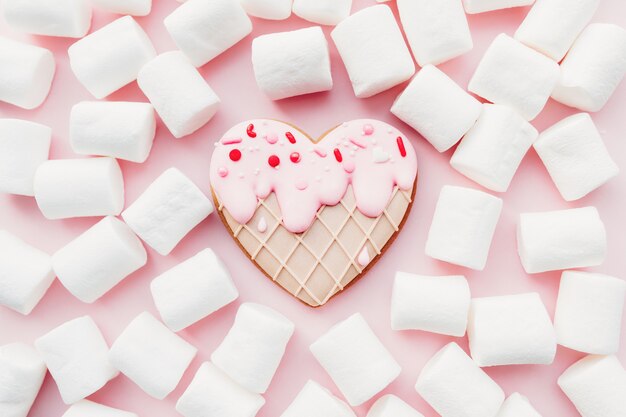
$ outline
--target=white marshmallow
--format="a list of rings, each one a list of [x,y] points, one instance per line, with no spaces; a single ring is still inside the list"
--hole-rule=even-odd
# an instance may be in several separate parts
[[[527,293],[523,294],[472,299],[469,317],[468,330],[469,345],[472,358],[481,367],[488,366],[530,364],[552,364],[556,353],[556,338],[554,328],[545,307],[537,293]]]
[[[589,114],[581,113],[565,118],[543,132],[533,146],[540,157],[563,198],[567,201],[572,201],[582,198],[614,177],[619,173],[619,169],[606,148],[603,142],[599,132]]]
[[[293,13],[303,19],[316,23],[324,25],[336,25],[345,19],[349,17],[352,5],[352,0],[293,0]]]
[[[616,356],[600,356],[590,355],[577,362],[567,369],[558,379],[558,384],[580,413],[582,417],[623,417],[626,409],[626,371]]]
[[[327,40],[319,26],[287,32],[276,33],[260,36],[254,39],[252,46],[252,62],[255,76],[258,86],[270,99],[275,100],[332,89],[333,83],[331,73],[330,59]]]
[[[468,87],[470,91],[496,104],[508,105],[517,111],[527,120],[533,120],[543,109],[559,79],[560,73],[558,64],[540,53],[524,45],[505,34],[499,34],[485,53],[472,78]]]
[[[62,417],[87,417],[85,416],[94,417],[137,417],[137,414],[113,408],[109,407],[87,400],[83,400],[74,404],[64,413]]]
[[[589,23],[598,7],[600,0],[537,0],[535,4],[515,33],[516,39],[553,59],[555,62],[561,61],[585,26]]]
[[[92,0],[94,6],[100,9],[119,14],[138,16],[146,16],[151,12],[152,6],[152,0]]]
[[[148,394],[157,399],[163,399],[176,388],[183,374],[197,353],[197,349],[168,329],[160,322],[147,312],[143,312],[132,321],[118,337],[111,347],[109,357],[111,364]]]
[[[41,388],[47,369],[41,357],[31,346],[20,343],[8,344],[0,347],[0,414],[4,417],[26,417]]]
[[[607,245],[605,227],[595,207],[587,207],[573,209],[533,213],[521,213],[517,231],[518,252],[523,266],[527,273],[535,273],[572,268],[576,268],[601,265],[606,257]]]
[[[142,240],[162,255],[168,255],[173,249],[185,236],[189,232],[210,214],[213,212],[213,206],[211,202],[194,183],[176,168],[170,168],[163,172],[122,214],[124,220]]]
[[[132,17],[124,16],[112,22],[71,45],[68,50],[71,68],[79,82],[95,97],[100,99],[105,97],[135,80],[142,66],[155,57],[156,52],[148,36]]]
[[[437,65],[468,52],[474,47],[466,16],[460,0],[397,0],[397,4],[401,21],[414,57],[421,67],[430,64]]]
[[[92,303],[101,297],[129,275],[146,264],[148,255],[140,241],[126,224],[114,217],[109,216],[104,218],[55,253],[52,258],[53,268],[62,284],[77,298],[86,303]]]
[[[444,186],[440,193],[426,243],[425,254],[433,258],[477,270],[483,270],[486,264],[492,239],[501,213],[503,203],[501,199],[478,190],[455,186]]]
[[[562,275],[554,320],[557,340],[560,345],[586,353],[607,355],[617,353],[619,349],[620,337],[626,292],[626,281],[603,274],[569,271],[565,271]]]
[[[185,417],[254,417],[265,403],[264,399],[261,395],[251,393],[240,386],[221,371],[210,362],[204,362],[199,369],[191,382],[176,404],[176,410]]]
[[[212,354],[211,359],[215,365],[243,387],[254,393],[263,393],[267,390],[284,354],[288,343],[294,331],[295,327],[293,323],[285,317],[271,308],[256,303],[244,303],[239,307],[233,326],[222,342]]]
[[[252,24],[238,0],[188,0],[164,19],[164,24],[171,37],[179,48],[189,59],[194,66],[199,67],[207,63],[246,37],[252,30]]]
[[[446,151],[459,141],[464,134],[474,125],[482,110],[481,103],[459,86],[438,68],[431,65],[425,65],[417,74],[402,93],[397,97],[392,106],[391,112],[420,133],[426,139],[440,152]]]
[[[386,387],[400,375],[401,368],[369,326],[362,315],[358,313],[335,325],[327,332],[316,340],[309,348],[317,360],[331,377],[351,406],[358,406],[370,399]]]
[[[40,164],[48,159],[51,137],[51,129],[46,126],[25,120],[13,119],[0,119],[0,193],[7,193],[20,195],[33,196],[34,192],[33,186],[35,173]]]
[[[527,398],[517,393],[513,393],[506,399],[496,417],[542,417],[531,404]]]
[[[314,381],[309,380],[286,410],[279,417],[356,417],[356,415],[347,404],[334,396],[326,389]]]
[[[523,158],[538,136],[538,131],[514,110],[506,106],[485,104],[482,112],[477,122],[465,136],[453,155],[450,162],[452,167],[470,179],[491,190],[498,192],[506,192]]]
[[[148,103],[95,101],[91,102],[84,101],[73,106],[70,117],[70,141],[73,151],[79,154],[108,156],[140,163],[145,161],[150,153],[155,135],[156,123],[153,106]]]
[[[465,12],[469,14],[474,14],[487,12],[491,11],[531,5],[536,1],[534,0],[463,0]]]
[[[40,106],[47,97],[51,87],[55,72],[55,60],[50,50],[32,45],[11,40],[0,36],[0,101],[8,103],[26,109],[33,109]]]
[[[360,10],[344,20],[331,32],[331,36],[337,48],[349,75],[356,97],[365,98],[372,96],[395,86],[409,79],[415,72],[415,67],[410,53],[405,43],[399,28],[389,7],[385,5],[377,5]]]
[[[40,35],[61,37],[80,38],[86,35],[91,25],[92,11],[90,0],[3,0],[3,6],[4,18],[8,25],[16,30],[27,33]]]
[[[204,125],[212,118],[217,111],[220,104],[219,98],[185,56],[180,51],[162,53],[144,66],[139,73],[137,80],[140,88],[150,101],[163,121],[174,137],[179,138],[191,134]]]
[[[63,401],[67,404],[72,404],[94,393],[119,374],[117,370],[112,367],[107,358],[108,346],[98,327],[91,317],[83,316],[65,323],[52,330],[35,341],[35,346],[41,355],[57,385]]]
[[[239,0],[242,6],[248,15],[270,20],[284,20],[291,16],[292,8],[292,0]]]
[[[27,316],[40,301],[54,280],[55,275],[52,269],[51,256],[31,246],[17,237],[6,231],[0,230],[0,276],[0,304]]]
[[[504,394],[501,388],[455,343],[450,343],[437,352],[424,366],[418,378],[415,389],[442,417],[495,417],[504,400]]]
[[[626,30],[613,24],[591,24],[582,32],[561,64],[561,78],[552,94],[552,98],[564,104],[587,111],[598,111],[602,109],[615,91],[626,73]]]
[[[124,205],[124,184],[121,170],[116,160],[111,158],[87,158],[81,159],[50,160],[41,164],[36,171],[34,181],[34,191],[36,202],[43,215],[48,219],[59,219],[81,217],[116,215],[120,213]]]
[[[401,272],[396,272],[391,303],[391,326],[393,330],[404,330],[413,329],[460,337],[465,334],[470,303],[470,288],[464,276],[444,276],[440,277],[417,275]]]
[[[411,407],[405,402],[396,396],[389,394],[378,399],[371,407],[366,417],[423,417],[423,415]]]
[[[151,292],[158,311],[165,324],[173,331],[179,331],[195,323],[235,300],[238,296],[238,292],[226,267],[212,250],[207,248],[155,278],[151,284]]]

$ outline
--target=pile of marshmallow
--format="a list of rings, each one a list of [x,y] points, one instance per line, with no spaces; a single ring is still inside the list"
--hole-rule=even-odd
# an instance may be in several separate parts
[[[505,192],[525,154],[533,145],[565,201],[579,200],[615,176],[618,171],[589,113],[571,115],[540,134],[530,123],[551,98],[586,112],[597,112],[606,104],[626,72],[626,30],[611,24],[589,24],[600,0],[537,0],[513,38],[501,33],[490,45],[469,84],[469,91],[492,103],[483,105],[435,66],[472,50],[466,14],[534,4],[534,0],[396,0],[409,50],[389,6],[376,4],[351,15],[351,0],[189,0],[164,19],[164,25],[180,50],[157,54],[148,36],[132,16],[149,15],[152,0],[3,0],[2,9],[6,22],[14,29],[38,35],[81,38],[68,49],[70,65],[78,81],[98,100],[135,81],[150,103],[94,101],[76,103],[70,114],[70,143],[75,153],[96,158],[48,160],[51,129],[26,120],[0,119],[0,192],[34,197],[43,215],[49,219],[102,216],[101,220],[51,256],[0,229],[0,304],[27,316],[34,309],[56,277],[70,293],[85,303],[93,303],[147,262],[146,244],[164,256],[214,210],[211,200],[177,168],[167,169],[125,210],[124,182],[117,158],[139,163],[147,160],[154,140],[157,114],[176,139],[190,134],[209,122],[221,102],[197,69],[252,33],[251,16],[282,21],[292,14],[321,25],[336,25],[331,34],[358,98],[370,97],[413,78],[394,103],[390,112],[415,129],[441,153],[459,143],[450,161],[453,168],[490,191]],[[517,392],[509,396],[480,368],[490,366],[553,363],[557,344],[589,354],[564,372],[557,383],[584,417],[624,417],[626,413],[626,371],[617,359],[626,291],[626,281],[609,276],[569,269],[601,265],[606,256],[606,229],[595,207],[521,214],[517,234],[520,260],[527,273],[563,270],[554,323],[537,293],[472,299],[464,276],[429,277],[398,272],[393,288],[391,318],[393,330],[420,330],[469,339],[470,357],[454,342],[442,348],[423,368],[414,388],[443,417],[540,417],[528,400]],[[152,280],[150,289],[161,320],[146,312],[133,319],[110,347],[89,315],[66,322],[37,339],[34,347],[19,342],[0,347],[0,416],[26,417],[49,370],[69,408],[64,417],[137,417],[85,399],[122,373],[155,399],[163,399],[176,388],[198,350],[176,334],[239,298],[228,270],[208,247]],[[184,417],[252,417],[257,414],[296,326],[270,307],[246,302],[239,307],[232,328],[178,400],[176,408]],[[308,381],[281,417],[355,417],[350,408],[368,402],[399,376],[401,368],[360,314],[356,314],[332,327],[309,347],[344,396],[347,403],[314,381]],[[426,244],[427,256],[476,270],[484,269],[503,203],[499,197],[474,189],[446,185],[441,191]],[[333,88],[328,44],[321,27],[260,36],[252,42],[252,66],[259,87],[272,101]],[[49,50],[0,37],[0,100],[28,110],[40,106],[48,94],[55,72],[55,59]],[[367,417],[421,417],[419,413],[394,395],[386,395],[376,400]],[[126,15],[88,35],[93,7]],[[416,76],[413,57],[422,68]]]

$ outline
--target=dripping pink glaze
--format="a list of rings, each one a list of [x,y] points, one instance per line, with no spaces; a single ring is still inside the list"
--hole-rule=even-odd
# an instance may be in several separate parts
[[[310,227],[319,208],[323,205],[336,205],[345,195],[348,185],[352,185],[358,210],[368,217],[379,217],[389,203],[395,185],[404,190],[411,190],[417,174],[417,164],[415,152],[408,139],[399,131],[386,123],[371,119],[356,120],[342,124],[330,132],[316,145],[303,133],[290,125],[274,120],[258,119],[243,122],[233,127],[225,134],[223,138],[243,138],[240,144],[222,140],[217,144],[211,160],[210,175],[211,184],[220,201],[239,224],[247,224],[253,216],[259,199],[264,199],[274,191],[281,210],[285,228],[294,233],[304,232]],[[373,153],[374,145],[391,157],[385,162],[374,162]],[[230,157],[235,149],[242,153],[237,161]],[[405,156],[401,155],[398,143],[399,139],[403,143]],[[250,125],[254,126],[255,138],[248,135]],[[223,172],[234,172],[244,174],[222,176]],[[292,158],[293,153],[298,153],[299,158]],[[264,138],[277,138],[276,142]],[[364,147],[354,145],[355,141]],[[288,134],[293,134],[293,142]]]

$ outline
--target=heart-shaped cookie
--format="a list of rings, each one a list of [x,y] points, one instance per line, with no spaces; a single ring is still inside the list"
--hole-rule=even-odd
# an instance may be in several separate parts
[[[316,141],[292,125],[273,120],[259,119],[241,123],[230,129],[217,144],[211,160],[210,177],[216,207],[222,220],[245,253],[267,276],[301,301],[313,307],[324,305],[328,300],[364,274],[381,256],[400,230],[413,201],[417,177],[417,164],[415,152],[407,138],[395,128],[381,121],[365,119],[344,123],[328,132]]]

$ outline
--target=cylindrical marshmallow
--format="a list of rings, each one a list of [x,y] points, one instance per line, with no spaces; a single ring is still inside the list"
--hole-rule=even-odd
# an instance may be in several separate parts
[[[456,144],[476,122],[482,110],[482,106],[480,102],[460,87],[444,73],[435,66],[427,65],[420,70],[405,89],[396,99],[390,109],[393,114],[416,130],[440,152],[444,152]]]
[[[336,324],[327,332],[316,340],[309,348],[317,360],[331,377],[350,405],[357,406],[367,401],[380,392],[399,376],[401,369],[399,365],[369,326],[361,314],[357,313],[345,320]]]
[[[542,54],[526,46],[505,34],[500,34],[495,39],[485,53],[469,83],[468,90],[495,104],[506,105],[516,110],[527,120],[533,120],[544,108],[560,76],[560,72],[558,64]]]
[[[333,86],[328,45],[325,36],[320,27],[311,27],[294,31],[269,34],[256,37],[252,44],[252,62],[256,81],[259,87],[270,99],[275,100],[306,94],[330,90]]]
[[[0,278],[0,304],[25,315],[29,314],[39,302],[53,282],[55,275],[52,269],[51,256],[31,246],[17,237],[6,231],[0,229]]]
[[[416,275],[397,271],[395,278],[392,295],[391,308],[391,326],[393,330],[404,330],[413,329],[460,337],[465,334],[470,303],[470,288],[464,276],[443,276],[439,277]]]
[[[565,271],[562,275],[554,320],[557,340],[560,345],[586,353],[607,355],[617,353],[619,349],[622,320],[626,295],[626,281],[603,274],[569,271]]]
[[[212,203],[192,181],[176,168],[170,168],[160,175],[122,214],[123,219],[138,236],[161,255],[168,255],[185,236],[214,210]]]
[[[467,14],[474,14],[487,12],[491,11],[525,6],[532,5],[536,0],[463,0],[464,7]]]
[[[212,362],[224,372],[243,387],[254,393],[264,393],[268,388],[285,352],[288,343],[294,331],[295,327],[293,323],[281,314],[270,308],[259,304],[245,303],[239,307],[233,326],[222,342],[211,356]]]
[[[22,32],[39,35],[62,37],[80,38],[86,35],[91,25],[92,11],[90,0],[3,0],[4,19],[10,27]]]
[[[504,391],[455,343],[450,343],[434,355],[426,364],[419,375],[415,388],[418,393],[443,417],[495,417],[504,400]]]
[[[607,249],[607,243],[605,227],[595,207],[587,207],[573,209],[533,213],[521,213],[517,231],[518,252],[523,266],[527,273],[536,273],[564,269],[597,266],[604,262]]]
[[[345,19],[350,15],[352,4],[352,0],[293,0],[293,13],[299,17],[308,21],[324,25],[336,25]]]
[[[476,124],[469,130],[457,148],[450,161],[452,167],[470,179],[491,190],[498,192],[506,192],[523,158],[538,136],[538,131],[514,110],[506,106],[485,104],[482,112]]]
[[[59,219],[81,217],[116,215],[120,213],[124,205],[124,184],[121,170],[116,160],[111,158],[88,158],[82,159],[50,160],[41,164],[36,172],[34,182],[34,192],[36,201],[43,215],[48,219]]]
[[[20,195],[33,196],[34,192],[33,186],[35,173],[37,169],[44,161],[48,160],[49,151],[51,140],[51,129],[47,126],[25,120],[13,119],[0,119],[0,193],[7,193]]]
[[[518,393],[513,393],[506,399],[496,417],[542,417],[532,405],[527,398]]]
[[[105,97],[135,80],[142,66],[155,57],[156,52],[148,36],[132,17],[124,16],[112,22],[71,45],[68,50],[71,68],[79,82],[95,97],[100,99]]]
[[[619,168],[610,155],[591,117],[586,113],[581,113],[565,118],[540,134],[539,139],[534,143],[534,147],[544,164],[560,193],[567,202],[582,198],[614,177],[619,173]]]
[[[194,66],[199,67],[205,64],[240,41],[252,31],[252,24],[238,0],[188,0],[164,19],[164,25],[177,46],[189,59]]]
[[[601,110],[610,98],[626,73],[626,30],[616,25],[610,24],[591,24],[582,32],[561,64],[561,78],[552,94],[552,98],[566,105],[593,112]]]
[[[97,101],[90,102],[84,101],[73,106],[70,116],[70,141],[73,151],[78,154],[108,156],[140,163],[146,160],[152,147],[156,128],[156,121],[153,107],[150,103]]]
[[[147,258],[146,252],[140,241],[126,224],[114,217],[109,216],[103,219],[87,230],[54,254],[52,260],[54,270],[62,284],[77,298],[86,303],[92,303],[101,297],[129,275],[146,264]]]
[[[626,409],[626,371],[616,356],[600,356],[590,355],[570,366],[559,378],[557,383],[583,417],[623,417]]]
[[[252,393],[243,388],[216,367],[211,362],[204,362],[196,373],[192,381],[176,404],[176,410],[185,417],[254,417],[265,403],[264,399],[261,395]]]
[[[118,375],[118,371],[111,366],[107,357],[109,349],[105,340],[93,319],[88,316],[83,316],[65,323],[52,330],[35,341],[35,347],[39,351],[58,387],[63,401],[67,404],[72,404],[94,393],[104,386],[107,382]]]
[[[92,0],[94,6],[100,9],[115,13],[126,15],[141,16],[146,16],[151,12],[152,4],[152,0]]]
[[[0,101],[8,103],[26,109],[33,109],[41,105],[48,95],[55,72],[55,60],[50,50],[16,41],[0,36]]]
[[[532,364],[552,364],[556,353],[556,338],[554,328],[545,307],[537,293],[479,298],[472,299],[467,330],[471,355],[475,362],[481,367],[488,366]]]
[[[546,55],[557,62],[561,61],[585,26],[589,23],[598,7],[600,0],[537,0],[535,4],[515,33],[515,38],[530,47]]]
[[[270,20],[284,20],[291,16],[292,8],[292,0],[239,0],[242,6],[248,15]]]
[[[421,414],[395,395],[388,394],[378,399],[371,407],[366,417],[423,417]]]
[[[137,79],[139,87],[148,98],[167,127],[175,138],[179,138],[191,134],[208,122],[218,110],[220,100],[204,79],[181,52],[174,51],[161,54],[146,64],[140,71]]]
[[[492,239],[501,213],[503,203],[501,199],[489,194],[473,189],[455,186],[443,186],[435,210],[427,239],[425,251],[426,255],[436,259],[477,270],[483,270],[486,264]]]
[[[26,417],[39,392],[45,377],[47,369],[41,357],[33,347],[19,342],[0,346],[0,414],[4,417]]]
[[[61,417],[87,417],[85,416],[94,417],[137,417],[137,414],[121,410],[106,406],[87,400],[82,400],[72,405]]]
[[[147,312],[143,312],[134,319],[118,337],[111,347],[109,354],[109,359],[112,365],[136,384],[149,395],[157,399],[163,399],[175,389],[197,352],[195,347],[171,331],[159,321]]]
[[[462,3],[458,0],[397,0],[397,4],[401,21],[414,57],[420,66],[424,66],[428,64],[437,65],[470,51],[473,47],[473,43],[467,20]]]
[[[279,417],[317,417],[321,416],[330,417],[356,417],[356,415],[346,403],[332,395],[328,390],[314,381],[309,380],[286,410]]]
[[[336,46],[349,75],[356,97],[365,98],[375,95],[407,80],[415,73],[415,65],[391,10],[387,5],[377,5],[360,10],[344,20],[331,32],[331,36]]]
[[[238,296],[238,292],[226,267],[212,250],[207,248],[155,278],[152,282],[150,287],[155,304],[165,324],[173,331],[179,331],[195,323],[235,300]]]

